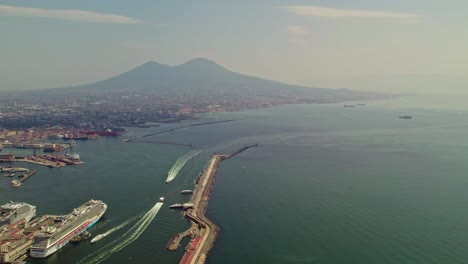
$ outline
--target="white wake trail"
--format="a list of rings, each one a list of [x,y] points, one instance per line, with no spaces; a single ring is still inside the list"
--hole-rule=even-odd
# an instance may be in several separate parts
[[[179,172],[188,161],[192,158],[202,152],[200,151],[190,151],[176,160],[176,161],[171,168],[168,173],[168,178],[167,176],[166,183],[167,183],[173,180],[177,176]]]
[[[119,251],[137,239],[146,229],[155,217],[164,203],[158,202],[144,215],[127,231],[123,235],[107,245],[102,248],[98,251],[89,255],[77,263],[96,264],[100,263],[106,259],[115,252]]]
[[[101,234],[96,235],[91,241],[91,243],[93,243],[97,242],[107,236],[120,229],[124,227],[128,224],[136,219],[135,217],[130,219],[129,219],[125,221],[119,225]]]

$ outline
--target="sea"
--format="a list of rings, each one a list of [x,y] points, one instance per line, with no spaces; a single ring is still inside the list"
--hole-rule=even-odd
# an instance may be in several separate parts
[[[194,180],[206,164],[212,153],[229,153],[250,143],[259,145],[221,163],[208,205],[207,216],[220,227],[220,233],[206,263],[290,263],[345,264],[378,263],[396,264],[415,263],[468,263],[468,107],[458,98],[459,104],[417,96],[407,96],[388,100],[352,102],[356,107],[345,107],[341,104],[310,104],[277,106],[269,108],[198,115],[198,119],[176,123],[153,123],[147,128],[127,128],[127,132],[118,138],[106,137],[91,141],[79,141],[77,146],[68,152],[79,153],[84,164],[61,168],[51,168],[23,163],[3,164],[29,168],[39,171],[18,188],[12,188],[8,177],[0,177],[0,202],[23,201],[37,206],[37,214],[66,214],[90,199],[101,199],[109,206],[106,214],[90,231],[93,235],[106,234],[93,245],[87,241],[68,245],[46,259],[28,259],[28,263],[38,264],[77,263],[179,263],[189,239],[175,252],[166,251],[165,246],[173,235],[188,228],[190,223],[180,215],[180,211],[168,209],[169,205],[188,201],[190,196],[179,194],[182,189],[193,189]],[[145,143],[123,142],[124,139],[193,124],[224,120],[232,121],[188,127],[144,138]],[[193,146],[153,143],[148,141],[189,144]],[[33,154],[28,150],[21,150],[18,155]],[[163,195],[166,199],[163,204],[157,202]],[[399,119],[404,115],[410,115],[413,119]],[[172,181],[166,185],[168,176]]]

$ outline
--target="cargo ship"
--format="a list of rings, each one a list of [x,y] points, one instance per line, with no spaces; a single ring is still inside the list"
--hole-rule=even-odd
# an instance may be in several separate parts
[[[408,115],[403,115],[405,116],[399,116],[400,119],[412,119],[412,116]]]
[[[45,258],[69,243],[72,238],[84,232],[98,222],[107,209],[107,205],[99,200],[91,200],[73,210],[73,212],[67,215],[59,216],[46,216],[47,224],[43,226],[42,230],[34,236],[33,243],[30,252],[31,257],[38,258]]]
[[[20,202],[10,202],[0,206],[0,229],[4,228],[4,227],[13,225],[18,223],[22,221],[29,222],[36,214],[36,207],[32,205],[26,203]]]

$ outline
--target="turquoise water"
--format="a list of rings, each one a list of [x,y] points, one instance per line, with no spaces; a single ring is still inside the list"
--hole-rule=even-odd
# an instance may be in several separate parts
[[[84,243],[69,245],[45,260],[31,260],[31,263],[76,263],[83,259],[92,259],[96,251],[107,256],[102,263],[178,263],[183,253],[183,246],[178,252],[168,252],[163,248],[172,235],[188,227],[188,222],[176,211],[168,210],[167,205],[186,201],[189,197],[178,194],[180,189],[188,189],[213,152],[228,152],[250,143],[260,143],[259,147],[250,149],[232,159],[222,162],[206,214],[222,229],[207,263],[464,263],[468,257],[468,162],[468,113],[460,109],[453,110],[406,107],[397,101],[370,102],[364,107],[344,108],[342,104],[328,105],[294,105],[229,113],[209,113],[202,118],[218,120],[251,117],[240,121],[192,127],[144,139],[193,144],[193,149],[181,146],[122,142],[121,139],[105,138],[96,141],[80,142],[76,149],[85,163],[81,166],[53,169],[23,164],[19,166],[39,169],[38,173],[16,190],[9,186],[9,178],[0,178],[0,200],[4,202],[11,200],[30,202],[38,207],[38,213],[66,213],[90,198],[103,199],[109,206],[106,216],[91,231],[94,235],[106,232],[137,215],[135,220],[94,244]],[[117,251],[108,247],[133,235],[127,231],[138,229],[138,220],[155,212],[155,216],[134,241]],[[187,161],[170,184],[163,183],[175,162],[190,151],[201,152]],[[163,130],[179,124],[164,125],[147,129],[131,129],[125,137]],[[159,211],[151,210],[161,195],[167,199]],[[413,120],[397,119],[401,115],[413,115]]]

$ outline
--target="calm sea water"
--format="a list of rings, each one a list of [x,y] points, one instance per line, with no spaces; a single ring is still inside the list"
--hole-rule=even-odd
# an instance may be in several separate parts
[[[345,109],[342,104],[330,105],[297,105],[228,113],[216,113],[203,116],[206,120],[217,120],[252,117],[241,121],[192,127],[145,139],[193,144],[193,148],[171,145],[122,142],[122,138],[103,138],[96,141],[80,142],[74,151],[79,152],[85,165],[55,169],[23,164],[18,165],[40,171],[16,190],[9,186],[9,178],[0,178],[0,202],[23,201],[36,205],[39,214],[65,214],[91,198],[102,199],[109,207],[103,220],[91,230],[94,235],[103,233],[132,218],[138,218],[94,244],[84,243],[69,245],[45,260],[31,260],[30,263],[90,263],[101,258],[104,263],[178,263],[183,253],[183,246],[176,252],[168,252],[163,248],[171,236],[189,226],[177,211],[169,210],[167,205],[186,201],[189,197],[178,194],[179,190],[191,188],[195,178],[213,152],[229,152],[252,142],[260,145],[222,163],[216,179],[207,214],[222,229],[207,263],[466,263],[468,258],[468,177],[468,113],[462,109],[446,110],[407,106],[407,98],[383,102],[367,102],[366,106]],[[164,183],[168,172],[178,159],[191,151],[201,151],[184,165],[170,185]],[[176,127],[181,124],[163,124],[159,127],[144,129],[132,128],[123,138]],[[165,203],[152,220],[145,215],[155,204],[160,196],[166,196]],[[413,115],[413,120],[397,119],[401,115]]]

